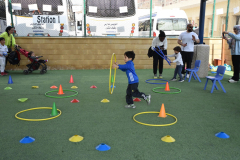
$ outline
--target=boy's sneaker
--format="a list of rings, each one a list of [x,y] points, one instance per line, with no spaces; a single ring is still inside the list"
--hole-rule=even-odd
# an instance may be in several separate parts
[[[151,95],[146,96],[146,99],[145,99],[148,105],[150,105],[151,101]]]
[[[1,72],[1,76],[4,76],[6,74],[3,72]]]
[[[176,78],[172,78],[171,81],[177,81],[177,79]]]
[[[183,78],[182,80],[179,80],[179,82],[184,82]]]
[[[189,74],[188,73],[186,77],[189,78]]]
[[[129,104],[131,105],[126,105],[125,108],[135,108],[137,107],[133,104]]]
[[[48,62],[48,58],[47,60],[43,60],[46,62]]]
[[[163,77],[161,73],[159,76],[159,79],[162,79]]]

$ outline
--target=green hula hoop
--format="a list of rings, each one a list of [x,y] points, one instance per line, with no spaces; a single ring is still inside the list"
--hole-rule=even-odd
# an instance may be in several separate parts
[[[154,88],[153,91],[153,92],[157,93],[166,94],[177,94],[181,92],[181,89],[172,87],[168,87],[171,89],[175,89],[179,91],[175,92],[167,92],[169,91],[164,92],[154,91],[157,89],[162,88],[166,88],[164,87],[156,87],[158,88]]]
[[[72,97],[78,95],[78,92],[74,90],[62,90],[64,91],[68,91],[75,92],[75,94],[74,95],[66,96],[59,97],[57,96],[51,96],[46,94],[53,92],[58,92],[58,90],[52,90],[54,91],[49,91],[45,93],[45,96],[52,98],[65,98]]]

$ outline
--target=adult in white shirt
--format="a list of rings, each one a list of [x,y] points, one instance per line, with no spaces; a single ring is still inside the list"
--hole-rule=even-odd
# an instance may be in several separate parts
[[[191,66],[194,50],[194,42],[199,43],[200,41],[197,34],[193,32],[193,26],[192,24],[188,24],[187,27],[187,31],[180,34],[179,38],[178,39],[178,44],[182,46],[181,47],[182,52],[181,52],[183,63],[182,73],[184,77],[185,72],[185,65],[187,62],[187,68],[191,68]],[[187,74],[187,78],[189,78],[189,74]]]
[[[152,46],[151,48],[153,52],[152,51],[153,57],[153,70],[155,80],[157,77],[157,73],[158,61],[159,63],[159,77],[160,79],[164,77],[162,77],[163,67],[163,58],[155,52],[153,48],[155,47],[160,47],[160,48],[165,56],[166,54],[167,56],[167,39],[164,31],[160,30],[160,33],[158,37],[154,38],[152,42]],[[157,48],[155,49],[159,50]]]

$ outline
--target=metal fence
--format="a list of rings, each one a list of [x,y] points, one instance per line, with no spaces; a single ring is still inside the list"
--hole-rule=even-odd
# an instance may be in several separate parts
[[[180,33],[185,32],[187,23],[192,23],[196,32],[198,33],[199,23],[199,10],[200,6],[199,1],[183,0],[116,0],[112,1],[106,0],[6,0],[6,5],[5,10],[0,9],[0,14],[6,10],[6,17],[7,25],[13,25],[15,28],[15,36],[25,37],[26,36],[49,36],[53,37],[66,36],[95,37],[104,37],[108,36],[115,37],[154,37],[158,36],[160,30],[164,30],[168,37],[178,37]],[[229,0],[223,2],[219,0],[209,0],[206,9],[205,27],[204,37],[220,37],[223,29],[221,27],[223,23],[231,29],[233,25],[240,23],[240,14],[239,12],[240,0],[233,0],[229,4]],[[227,8],[220,8],[226,4]]]

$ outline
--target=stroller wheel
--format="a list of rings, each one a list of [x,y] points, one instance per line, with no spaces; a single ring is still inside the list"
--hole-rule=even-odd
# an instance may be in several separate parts
[[[42,71],[41,69],[40,74],[44,74],[45,73],[43,69]]]
[[[23,73],[26,75],[29,73],[28,70],[24,70]]]

